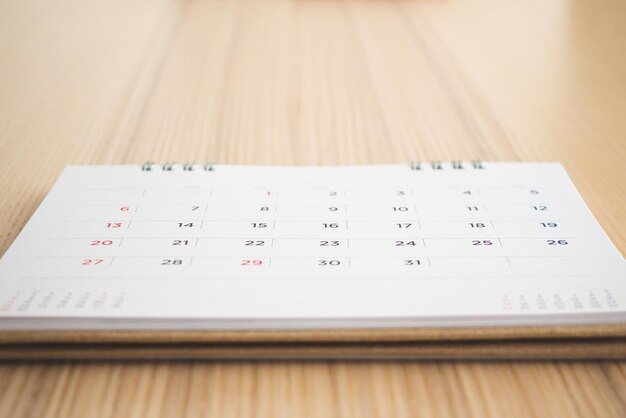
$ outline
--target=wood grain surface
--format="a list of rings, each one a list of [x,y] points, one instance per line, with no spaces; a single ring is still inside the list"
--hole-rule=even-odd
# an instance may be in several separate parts
[[[478,158],[500,161],[561,161],[604,229],[624,254],[626,247],[626,3],[622,1],[301,0],[129,1],[65,0],[61,1],[1,0],[0,13],[0,255],[10,245],[66,164],[105,164],[168,160],[248,164],[354,164]],[[54,363],[0,363],[0,417],[9,417],[389,417],[626,417],[626,362],[418,362],[414,361],[98,362],[67,361]]]

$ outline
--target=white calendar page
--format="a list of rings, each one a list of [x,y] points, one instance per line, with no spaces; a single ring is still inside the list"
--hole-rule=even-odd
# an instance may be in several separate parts
[[[461,166],[401,165],[342,167],[297,167],[195,166],[154,166],[147,172],[136,166],[69,166],[4,257],[0,265],[0,328],[169,328],[240,329],[269,328],[497,325],[620,322],[626,321],[626,272],[624,260],[597,223],[559,164],[488,163],[476,166],[467,163]]]

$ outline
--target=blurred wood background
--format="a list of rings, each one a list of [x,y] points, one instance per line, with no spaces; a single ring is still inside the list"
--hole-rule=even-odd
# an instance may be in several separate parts
[[[626,5],[624,1],[354,0],[147,0],[125,1],[64,0],[60,1],[0,0],[0,255],[10,245],[66,164],[114,164],[172,160],[242,164],[356,164],[479,158],[502,161],[558,161],[564,165],[598,220],[624,255],[626,241]],[[405,361],[127,362],[0,363],[0,417],[320,417],[626,417],[626,362],[461,362]]]

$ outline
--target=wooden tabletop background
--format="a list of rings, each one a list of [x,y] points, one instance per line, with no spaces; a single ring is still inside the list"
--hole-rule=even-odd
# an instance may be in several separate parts
[[[385,163],[476,158],[498,161],[557,161],[563,164],[598,219],[623,255],[626,245],[626,1],[287,0],[191,1],[153,0],[65,1],[1,0],[0,11],[0,255],[8,248],[66,164],[112,164],[160,161],[311,165]],[[259,361],[102,362],[0,363],[0,417],[326,417],[626,417],[626,362]]]

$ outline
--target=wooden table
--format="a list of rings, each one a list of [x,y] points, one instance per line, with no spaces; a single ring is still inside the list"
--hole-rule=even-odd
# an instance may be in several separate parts
[[[6,250],[66,164],[140,163],[146,160],[206,161],[243,164],[353,164],[407,162],[412,159],[473,159],[516,161],[561,161],[598,219],[622,252],[626,249],[626,3],[622,1],[585,2],[304,0],[179,1],[161,0],[60,1],[5,0],[0,5],[0,251]],[[279,417],[508,417],[513,416],[626,417],[626,362],[420,362],[416,361],[302,362],[164,362],[0,363],[0,417],[146,417],[150,416]]]

